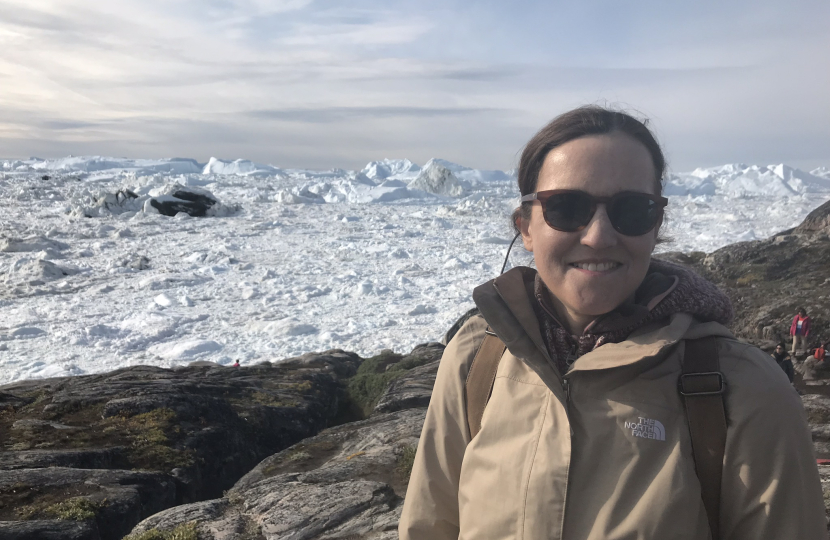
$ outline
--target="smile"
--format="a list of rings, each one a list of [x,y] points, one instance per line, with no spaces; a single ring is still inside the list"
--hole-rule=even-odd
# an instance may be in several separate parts
[[[622,264],[617,262],[604,262],[600,263],[571,263],[571,266],[579,269],[586,270],[592,272],[606,272],[618,268]]]

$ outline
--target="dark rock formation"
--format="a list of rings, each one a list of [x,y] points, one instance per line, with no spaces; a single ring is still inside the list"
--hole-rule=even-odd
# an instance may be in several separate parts
[[[378,367],[377,371],[399,373],[387,385],[369,418],[333,427],[265,459],[233,486],[223,498],[168,509],[141,522],[132,532],[139,534],[154,530],[169,531],[185,523],[197,522],[200,540],[224,540],[250,538],[287,539],[310,539],[335,538],[391,540],[397,538],[397,526],[408,479],[443,347],[438,343],[418,347],[406,356],[386,354],[363,362]]]
[[[24,381],[0,388],[0,538],[122,538],[138,521],[173,505],[218,497],[264,458],[322,430],[336,418],[346,395],[341,380],[354,374],[361,360],[356,355],[337,350],[319,354],[310,354],[273,365],[267,363],[249,367],[193,366],[171,370],[142,366],[120,369],[108,374]],[[58,521],[77,520],[83,524],[70,526]]]
[[[174,216],[180,212],[184,212],[193,217],[202,217],[206,216],[209,209],[216,205],[218,201],[205,193],[197,192],[181,189],[161,198],[156,198],[150,199],[149,203],[163,215],[170,216]]]
[[[830,233],[830,201],[828,201],[811,212],[799,226],[794,229],[794,233],[810,233],[819,232]]]
[[[689,266],[720,287],[732,300],[736,316],[730,328],[737,336],[765,348],[772,348],[777,341],[788,341],[791,322],[798,308],[805,307],[812,320],[811,334],[808,339],[809,346],[817,339],[830,340],[830,226],[830,201],[811,213],[799,227],[775,235],[769,239],[732,244],[707,255],[700,253],[663,253],[659,258]]]

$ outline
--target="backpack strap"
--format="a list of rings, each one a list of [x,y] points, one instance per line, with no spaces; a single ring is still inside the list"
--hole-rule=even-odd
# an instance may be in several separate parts
[[[506,348],[504,344],[488,326],[485,332],[485,337],[476,354],[470,367],[465,384],[465,398],[467,410],[467,422],[471,440],[480,431],[482,417],[493,387],[499,363]]]
[[[701,487],[701,492],[713,540],[719,540],[719,518],[722,474],[727,430],[727,423],[723,396],[726,384],[723,374],[720,370],[715,337],[705,338],[685,341],[685,351],[679,383],[679,392],[683,396],[690,432],[695,468]]]

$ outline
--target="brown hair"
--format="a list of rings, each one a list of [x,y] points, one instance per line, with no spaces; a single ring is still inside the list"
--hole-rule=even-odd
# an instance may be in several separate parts
[[[545,159],[550,151],[557,147],[580,137],[618,132],[627,134],[643,144],[650,154],[655,171],[655,195],[662,196],[662,180],[666,167],[665,159],[659,143],[647,126],[648,120],[641,121],[626,113],[593,105],[575,108],[555,118],[538,132],[526,145],[521,156],[518,172],[518,185],[522,196],[532,193],[536,190],[539,174]],[[511,218],[514,230],[518,235],[520,231],[516,223],[519,218],[530,219],[531,203],[523,203],[513,211]]]

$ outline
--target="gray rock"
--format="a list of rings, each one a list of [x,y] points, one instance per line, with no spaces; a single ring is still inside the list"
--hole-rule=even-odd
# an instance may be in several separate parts
[[[397,538],[397,526],[408,479],[407,461],[416,447],[426,412],[424,408],[413,408],[386,414],[373,414],[369,419],[330,428],[264,460],[234,486],[224,499],[172,508],[139,524],[132,532],[142,532],[150,529],[169,530],[189,521],[198,521],[201,536],[206,540],[238,539],[260,535],[269,540],[307,539],[316,538],[385,539]]]
[[[24,514],[16,517],[35,517],[50,523],[50,505],[48,501],[63,502],[84,499],[95,505],[94,519],[86,521],[100,534],[101,540],[118,540],[130,531],[132,524],[176,503],[176,484],[167,474],[118,470],[103,470],[50,467],[46,468],[0,471],[0,491],[5,503],[16,506]],[[19,504],[26,501],[33,501],[26,507]],[[47,501],[42,504],[34,502],[37,498]]]
[[[141,520],[174,505],[215,498],[266,457],[320,431],[333,421],[343,400],[341,377],[354,374],[361,358],[351,353],[331,351],[281,362],[233,369],[214,365],[185,367],[169,370],[140,365],[105,374],[19,382],[0,389],[0,521],[32,517],[50,527],[52,507],[79,497],[100,505],[93,526],[103,540],[121,538]],[[31,523],[20,530],[37,530]]]
[[[375,408],[375,413],[387,413],[409,408],[428,407],[436,376],[440,358],[439,352],[439,359],[408,371],[405,375],[391,382],[385,393],[380,398]],[[439,350],[443,352],[443,347]]]
[[[4,540],[101,540],[96,525],[86,522],[64,521],[60,520],[38,520],[34,521],[0,521],[0,537]]]

